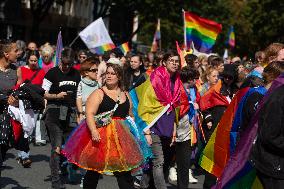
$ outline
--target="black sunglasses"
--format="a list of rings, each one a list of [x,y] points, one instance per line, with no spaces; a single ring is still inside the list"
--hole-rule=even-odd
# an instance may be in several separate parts
[[[95,69],[89,69],[88,71],[92,72],[96,73],[94,72],[98,72],[98,69],[94,68]]]

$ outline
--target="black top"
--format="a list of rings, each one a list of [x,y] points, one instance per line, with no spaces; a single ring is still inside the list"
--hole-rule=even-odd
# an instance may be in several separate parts
[[[61,92],[73,91],[69,94],[70,97],[63,100],[48,100],[47,104],[65,105],[70,106],[76,106],[76,101],[77,89],[78,85],[81,80],[81,77],[78,71],[73,68],[72,67],[68,73],[63,73],[60,69],[59,67],[56,67],[52,68],[46,73],[45,78],[46,79],[52,83],[52,84],[49,91],[50,94],[57,94]]]
[[[115,101],[110,97],[102,90],[104,94],[103,99],[100,105],[99,105],[97,114],[98,114],[112,110],[115,106],[116,105],[116,101]],[[129,101],[128,97],[126,97],[126,101],[123,103],[118,105],[118,107],[115,112],[114,111],[113,117],[118,117],[125,118],[129,113],[130,104]]]
[[[282,85],[274,90],[269,97],[261,109],[259,113],[258,122],[258,130],[257,137],[252,150],[252,158],[255,166],[257,170],[264,174],[277,179],[284,179],[284,130],[283,126],[284,120],[284,86]]]

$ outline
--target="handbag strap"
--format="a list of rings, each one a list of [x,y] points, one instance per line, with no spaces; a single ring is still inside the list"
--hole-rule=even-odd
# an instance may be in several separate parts
[[[40,69],[36,71],[33,75],[29,81],[31,83],[35,77],[36,77],[40,70]]]

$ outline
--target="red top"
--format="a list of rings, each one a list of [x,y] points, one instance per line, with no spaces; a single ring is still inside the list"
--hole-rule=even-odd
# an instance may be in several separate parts
[[[80,69],[81,64],[77,63],[79,64],[76,64],[72,67],[75,69],[79,71]]]
[[[22,80],[23,82],[28,79],[28,80],[32,78],[32,77],[36,72],[38,70],[31,70],[31,69],[24,66],[20,67],[22,75]],[[41,69],[36,76],[32,81],[31,83],[34,84],[42,86],[40,85],[42,85],[45,74],[44,70],[42,69]]]

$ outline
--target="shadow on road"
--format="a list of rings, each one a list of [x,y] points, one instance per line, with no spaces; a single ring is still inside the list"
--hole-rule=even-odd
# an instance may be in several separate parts
[[[50,160],[49,156],[40,154],[36,154],[38,155],[30,155],[30,159],[34,162],[43,162],[41,161],[49,162],[49,158]]]
[[[0,186],[1,186],[0,188],[3,188],[9,185],[12,185],[10,186],[9,187],[9,188],[14,189],[27,189],[30,187],[25,187],[21,186],[18,182],[10,178],[6,177],[1,177],[0,180]]]

